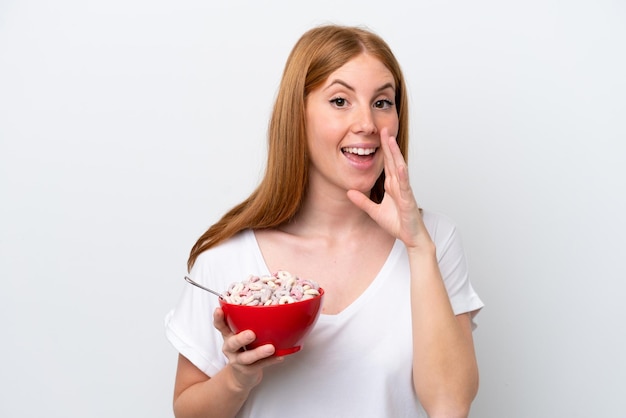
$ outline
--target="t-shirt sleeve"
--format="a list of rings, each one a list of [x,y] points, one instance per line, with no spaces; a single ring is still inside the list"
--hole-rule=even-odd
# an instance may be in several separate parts
[[[441,273],[455,314],[472,312],[472,327],[477,327],[473,317],[484,305],[472,286],[469,275],[467,263],[460,235],[455,224],[444,216],[425,213],[424,219],[437,249],[437,257]]]
[[[213,327],[213,312],[219,305],[218,298],[210,293],[184,282],[182,292],[176,305],[165,317],[165,323],[166,337],[178,352],[209,376],[215,375],[226,363],[226,359],[221,350],[223,342],[222,335]],[[206,286],[211,287],[206,281],[211,275],[210,263],[200,259],[207,257],[202,253],[189,274],[190,278]]]

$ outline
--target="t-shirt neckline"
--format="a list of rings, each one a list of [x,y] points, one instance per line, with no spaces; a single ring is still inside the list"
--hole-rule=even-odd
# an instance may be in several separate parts
[[[342,322],[360,309],[364,304],[369,303],[374,299],[378,289],[388,281],[389,273],[396,261],[400,255],[403,248],[403,244],[400,240],[396,239],[383,265],[373,280],[365,290],[351,303],[338,313],[334,314],[320,314],[318,321],[323,322]],[[249,229],[245,231],[247,239],[254,253],[259,268],[262,272],[259,274],[272,274],[265,260],[253,230]]]

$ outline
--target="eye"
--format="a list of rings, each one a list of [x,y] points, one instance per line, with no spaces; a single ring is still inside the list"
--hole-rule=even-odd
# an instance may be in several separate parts
[[[381,109],[388,109],[392,107],[393,107],[393,102],[387,99],[382,99],[375,102],[374,103],[374,108]]]
[[[339,108],[344,107],[347,105],[347,100],[341,97],[336,97],[332,99],[331,98],[330,103]]]

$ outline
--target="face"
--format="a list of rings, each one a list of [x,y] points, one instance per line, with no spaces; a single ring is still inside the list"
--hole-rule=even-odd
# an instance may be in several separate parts
[[[396,87],[392,73],[377,59],[367,54],[361,54],[351,60],[331,74],[321,86],[309,93],[306,100],[306,129],[310,161],[309,174],[309,188],[313,191],[322,189],[326,195],[334,190],[344,196],[347,190],[356,189],[368,195],[383,169],[383,154],[380,148],[380,132],[386,127],[390,135],[396,136],[398,128],[398,118],[395,100]]]

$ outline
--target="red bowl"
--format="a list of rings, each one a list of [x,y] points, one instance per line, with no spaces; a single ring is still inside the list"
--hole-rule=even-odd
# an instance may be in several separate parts
[[[301,342],[310,331],[318,319],[323,298],[324,290],[319,288],[320,295],[310,299],[281,305],[263,306],[251,306],[230,304],[220,298],[220,305],[225,315],[226,323],[235,334],[245,330],[252,330],[256,336],[256,340],[245,348],[252,349],[265,344],[272,344],[275,348],[275,357],[295,353],[301,349]]]

